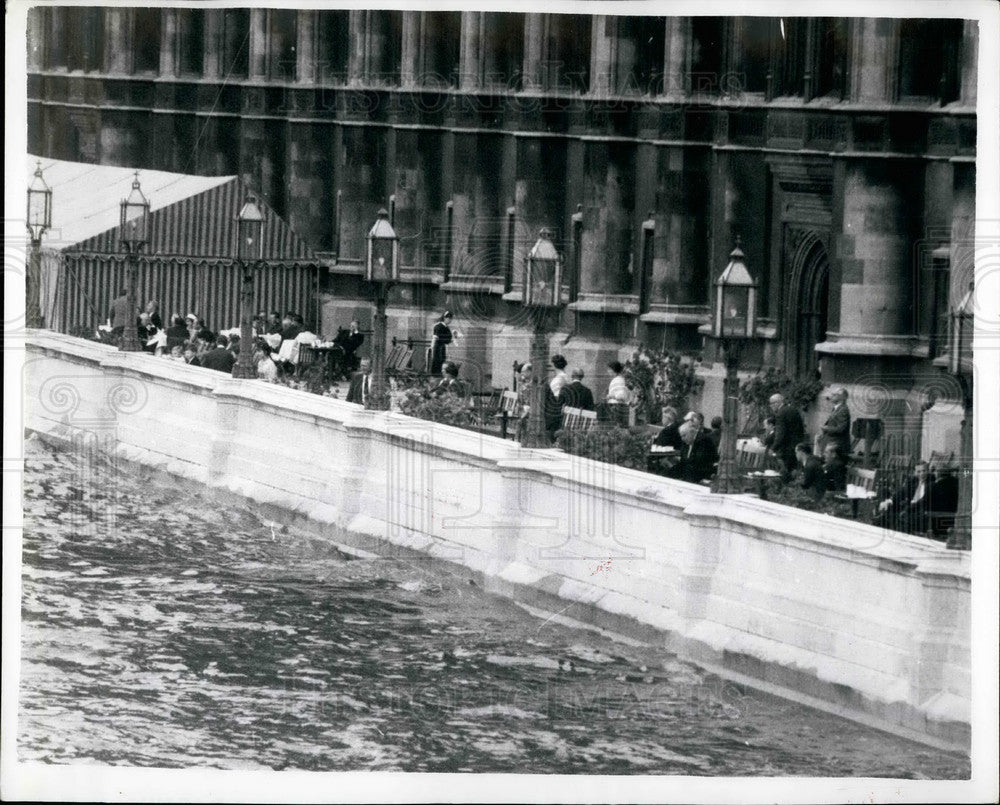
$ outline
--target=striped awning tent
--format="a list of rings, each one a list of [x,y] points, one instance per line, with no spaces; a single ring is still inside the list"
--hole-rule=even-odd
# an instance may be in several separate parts
[[[236,176],[208,177],[99,165],[29,157],[29,165],[41,164],[44,179],[52,191],[52,228],[43,236],[41,302],[45,326],[65,332],[94,328],[105,321],[110,303],[124,284],[127,259],[119,238],[120,201],[128,196],[136,175],[150,205],[149,242],[139,258],[139,303],[157,300],[162,314],[197,312],[216,330],[236,325],[239,319],[239,268],[234,264],[238,211],[253,192]],[[315,319],[315,287],[319,263],[310,248],[264,200],[257,196],[263,219],[263,263],[256,270],[255,304],[259,309],[300,312],[308,320]]]

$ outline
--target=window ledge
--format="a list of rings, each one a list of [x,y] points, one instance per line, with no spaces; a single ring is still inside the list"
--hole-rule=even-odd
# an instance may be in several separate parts
[[[494,295],[504,295],[504,281],[502,277],[480,276],[458,276],[450,279],[439,286],[441,290],[468,293],[486,293]]]
[[[635,315],[640,313],[638,296],[630,294],[579,294],[577,301],[568,305],[569,309],[581,312],[620,313]]]
[[[929,345],[926,337],[907,335],[872,335],[856,334],[844,335],[830,332],[831,339],[817,344],[814,351],[822,355],[845,355],[929,358]]]

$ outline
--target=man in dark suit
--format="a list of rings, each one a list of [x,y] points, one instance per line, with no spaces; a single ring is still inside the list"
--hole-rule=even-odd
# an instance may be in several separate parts
[[[829,416],[821,429],[821,447],[825,448],[826,443],[834,443],[838,445],[842,455],[846,456],[850,454],[851,444],[850,436],[851,416],[847,403],[848,394],[845,388],[835,388],[828,397],[833,403],[833,407]]]
[[[682,423],[678,421],[678,413],[676,409],[670,406],[665,406],[662,410],[662,422],[663,426],[653,441],[653,445],[672,447],[679,450],[683,445],[679,431]]]
[[[773,394],[769,400],[770,407],[774,415],[775,423],[774,435],[771,448],[775,455],[781,459],[785,467],[785,479],[789,476],[796,463],[795,454],[795,446],[804,440],[805,433],[803,421],[800,412],[792,406],[787,404],[781,394]]]
[[[847,466],[836,444],[828,444],[824,450],[824,463],[822,468],[823,478],[823,492],[843,492],[846,488]]]
[[[346,401],[361,404],[366,402],[370,388],[370,378],[371,364],[370,359],[365,358],[361,360],[359,371],[352,376],[347,394]]]
[[[712,442],[707,435],[701,432],[693,422],[685,422],[680,428],[682,443],[679,462],[666,472],[667,477],[675,478],[693,483],[698,483],[711,477],[715,471],[715,464],[718,460],[718,454]]]
[[[822,462],[813,454],[811,446],[806,442],[801,442],[796,447],[796,455],[798,464],[802,470],[801,487],[807,491],[811,491],[817,498],[823,497],[825,485]]]
[[[201,355],[199,360],[202,367],[211,369],[222,372],[231,373],[234,365],[236,362],[236,358],[228,348],[228,340],[225,335],[221,335],[217,338],[215,347]]]
[[[581,368],[574,368],[571,372],[571,382],[563,386],[559,393],[559,403],[562,408],[568,406],[590,411],[594,410],[594,397],[591,389],[582,384],[585,373]]]
[[[931,476],[928,462],[922,461],[915,465],[913,475],[905,481],[893,495],[879,502],[873,524],[910,534],[923,534],[929,530],[935,531],[934,536],[943,538],[944,520],[940,515],[954,514],[957,509],[957,479],[949,473],[936,479]]]

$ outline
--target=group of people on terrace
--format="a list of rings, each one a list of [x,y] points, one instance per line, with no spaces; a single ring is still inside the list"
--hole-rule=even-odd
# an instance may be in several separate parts
[[[146,352],[192,365],[230,373],[240,353],[241,334],[239,325],[217,331],[211,329],[203,318],[192,312],[183,317],[178,312],[170,316],[169,326],[164,326],[157,300],[150,300],[135,320],[139,340]],[[276,383],[280,372],[292,373],[299,361],[303,345],[314,345],[320,338],[307,327],[301,314],[291,311],[285,313],[260,311],[254,318],[252,326],[253,360],[259,379]],[[365,340],[356,321],[351,321],[349,329],[341,329],[333,343],[340,355],[339,368],[344,376],[349,376],[359,365],[358,351]],[[111,304],[108,319],[112,338],[121,338],[130,317],[124,288]]]
[[[770,456],[783,484],[801,488],[818,500],[845,492],[851,463],[851,416],[846,388],[834,388],[828,396],[833,408],[813,438],[807,434],[801,411],[778,393],[769,398],[770,414],[752,441]],[[954,470],[945,464],[934,468],[922,460],[895,489],[883,489],[875,504],[873,523],[903,532],[941,537],[958,506],[958,485]],[[150,300],[134,322],[146,351],[194,366],[231,373],[241,350],[239,328],[214,332],[197,314],[173,315],[165,328],[156,300]],[[691,410],[682,417],[676,407],[663,407],[661,427],[653,438],[648,468],[651,472],[694,483],[708,482],[717,472],[723,420],[716,415],[707,427],[702,412]],[[609,378],[606,394],[599,399],[584,382],[587,373],[580,366],[569,369],[567,359],[558,353],[551,357],[551,376],[545,386],[544,428],[551,442],[563,426],[563,410],[569,408],[595,412],[596,422],[609,426],[628,423],[627,410],[634,400],[622,362],[614,360],[606,365]],[[294,371],[302,347],[319,341],[298,313],[260,312],[253,321],[254,362],[259,379],[276,383],[280,373]],[[447,348],[458,334],[451,329],[452,314],[445,312],[435,323],[429,352],[432,396],[453,395],[471,404],[470,386],[459,377],[460,366],[447,358]],[[341,329],[334,343],[342,354],[341,372],[350,379],[346,401],[364,404],[371,385],[371,361],[357,354],[365,339],[354,320],[348,329]],[[518,409],[513,413],[519,438],[525,433],[530,412],[531,363],[514,363]],[[112,304],[109,317],[113,335],[121,336],[129,316],[123,293]]]

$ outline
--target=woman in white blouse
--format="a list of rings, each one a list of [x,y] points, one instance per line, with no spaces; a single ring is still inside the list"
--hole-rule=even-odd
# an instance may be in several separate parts
[[[629,405],[631,398],[631,394],[626,384],[623,374],[624,368],[621,362],[616,360],[606,364],[612,376],[608,389],[606,400],[609,404],[614,404]]]

